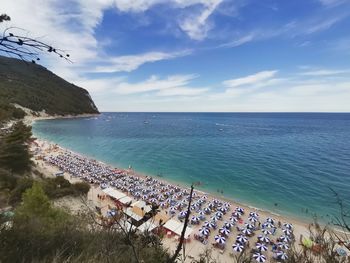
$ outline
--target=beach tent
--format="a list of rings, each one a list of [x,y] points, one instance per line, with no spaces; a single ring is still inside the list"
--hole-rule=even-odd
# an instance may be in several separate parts
[[[149,213],[147,212],[151,211],[151,206],[147,205],[144,201],[140,200],[141,201],[138,201],[132,204],[131,206],[133,207],[137,207],[141,209],[143,208],[144,213]]]
[[[124,204],[124,205],[132,202],[132,198],[129,197],[129,196],[125,196],[117,200],[121,203]]]
[[[138,227],[137,229],[142,232],[151,231],[155,229],[156,227],[157,229],[157,226],[151,222],[149,221],[146,222]]]
[[[171,219],[165,223],[163,227],[171,231],[180,236],[182,232],[184,225],[184,224],[173,219]],[[185,238],[186,240],[190,236],[193,231],[193,229],[189,227],[186,228],[184,239]]]
[[[103,189],[102,191],[106,194],[113,198],[118,200],[127,196],[125,194],[110,187],[107,188]]]

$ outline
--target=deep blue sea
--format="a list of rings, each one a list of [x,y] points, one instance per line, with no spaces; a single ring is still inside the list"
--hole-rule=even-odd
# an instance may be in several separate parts
[[[265,209],[281,214],[294,216],[305,219],[310,218],[315,213],[324,221],[330,221],[326,214],[338,214],[338,209],[331,188],[340,193],[345,202],[350,203],[350,114],[288,113],[104,113],[96,118],[66,119],[38,121],[33,126],[34,135],[59,144],[72,150],[100,160],[117,167],[127,168],[130,164],[138,172],[153,175],[189,186],[193,182],[203,182],[199,189],[215,193],[222,192],[224,196],[246,204]]]

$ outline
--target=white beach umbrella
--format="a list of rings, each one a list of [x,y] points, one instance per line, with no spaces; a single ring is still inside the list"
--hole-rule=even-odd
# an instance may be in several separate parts
[[[275,220],[272,218],[268,217],[266,220],[266,222],[273,224],[275,223]]]
[[[224,223],[224,227],[225,227],[229,229],[231,229],[234,225],[234,223],[232,222],[226,222]]]
[[[290,242],[291,240],[291,238],[290,237],[286,235],[282,235],[279,239],[280,241],[285,242]]]
[[[232,213],[232,216],[238,218],[239,219],[240,218],[242,214],[240,212],[236,211]]]
[[[208,236],[210,232],[210,230],[208,228],[202,227],[203,228],[199,229],[199,233],[205,236]]]
[[[206,222],[203,224],[207,227],[211,228],[215,228],[216,227],[216,223],[212,222]]]
[[[270,242],[270,238],[264,235],[259,235],[258,238],[261,242],[269,243]]]
[[[178,216],[180,218],[185,218],[187,214],[187,211],[181,211]]]
[[[234,223],[239,221],[238,220],[236,217],[232,216],[231,218],[230,216],[230,221]]]
[[[207,214],[210,214],[211,213],[211,209],[209,207],[205,207],[207,208],[204,208],[204,212]]]
[[[263,229],[262,232],[263,233],[266,235],[271,234],[273,233],[271,231],[267,229]]]
[[[278,245],[277,246],[281,248],[282,249],[289,249],[289,245],[285,243],[281,242],[280,242],[276,244]]]
[[[219,244],[225,244],[226,240],[225,237],[221,236],[222,235],[218,235],[216,236],[215,237],[215,242]]]
[[[217,221],[221,219],[217,216],[212,216],[211,219],[213,221]]]
[[[259,220],[255,217],[252,216],[248,217],[248,219],[249,221],[254,223],[258,221]]]
[[[222,213],[226,213],[227,211],[228,210],[224,207],[220,207],[218,210]]]
[[[259,214],[255,212],[251,212],[248,214],[252,217],[258,218],[259,216]]]
[[[243,214],[244,213],[244,209],[240,207],[236,207],[236,209],[235,210],[240,213]]]
[[[246,228],[250,229],[254,229],[255,226],[251,224],[247,223],[245,223]]]
[[[282,230],[285,235],[291,235],[292,233],[292,231],[288,229],[284,229]]]
[[[266,222],[261,226],[264,228],[274,228],[275,227],[272,223],[268,222]]]
[[[242,252],[244,250],[244,246],[243,245],[239,243],[236,243],[232,245],[233,249],[233,251],[238,252]]]
[[[230,232],[231,231],[226,228],[221,228],[219,231],[219,233],[224,235],[227,236],[229,235]]]
[[[266,260],[266,256],[263,255],[259,253],[255,253],[254,255],[253,253],[253,258],[258,262],[265,262]]]
[[[283,226],[288,229],[291,230],[293,229],[293,225],[288,223],[284,223]]]
[[[223,213],[219,211],[218,211],[214,214],[218,217],[221,218],[223,215]]]
[[[256,246],[257,249],[261,251],[267,251],[268,249],[266,245],[261,243],[257,243]]]
[[[242,243],[242,244],[247,242],[248,240],[246,236],[242,235],[238,235],[236,239],[237,242]]]
[[[242,231],[243,234],[247,235],[251,235],[252,233],[252,231],[250,229],[246,228],[245,227]]]
[[[200,218],[196,216],[192,216],[191,221],[193,223],[198,223],[200,220]]]
[[[278,253],[277,251],[277,255],[278,259],[283,260],[284,260],[288,259],[288,255],[284,252],[283,251],[279,251]]]

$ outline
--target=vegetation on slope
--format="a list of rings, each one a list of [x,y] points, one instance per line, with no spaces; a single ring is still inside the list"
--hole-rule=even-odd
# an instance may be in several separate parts
[[[8,104],[15,103],[35,111],[44,111],[48,114],[53,115],[65,115],[70,114],[74,115],[86,113],[91,114],[98,113],[98,110],[87,91],[68,82],[54,74],[42,66],[30,63],[26,63],[17,59],[0,56],[0,120],[5,118],[14,117],[21,117],[21,113],[17,112]]]

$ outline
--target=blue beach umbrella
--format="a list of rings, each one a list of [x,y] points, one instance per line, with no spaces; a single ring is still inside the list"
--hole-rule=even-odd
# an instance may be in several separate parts
[[[238,235],[236,239],[236,241],[242,244],[246,243],[248,240],[246,236],[242,235]]]
[[[250,229],[254,229],[255,226],[251,224],[247,223],[245,224],[246,228]]]
[[[266,220],[266,222],[273,224],[275,223],[275,220],[272,218],[268,217]]]
[[[242,252],[244,250],[244,246],[243,245],[239,243],[236,243],[232,245],[233,251],[238,252]]]
[[[283,226],[287,229],[292,230],[293,229],[293,225],[288,223],[284,223]]]
[[[269,243],[270,242],[270,238],[264,235],[259,235],[258,238],[261,242]]]
[[[261,243],[257,243],[256,246],[257,249],[261,251],[267,251],[268,249],[266,245]]]
[[[248,219],[249,221],[254,223],[258,221],[259,220],[255,217],[252,216],[248,217]]]
[[[243,234],[247,235],[251,235],[252,233],[252,231],[250,229],[246,228],[245,227],[242,231]]]
[[[265,262],[266,260],[266,256],[263,256],[265,255],[259,253],[255,253],[254,255],[253,253],[253,258],[258,262]]]
[[[288,229],[284,229],[282,230],[285,235],[291,235],[292,233],[292,231]]]
[[[263,233],[266,235],[272,234],[272,232],[271,231],[267,229],[263,229],[262,232]]]
[[[236,211],[242,214],[244,213],[244,209],[240,207],[236,207]]]
[[[225,237],[221,236],[222,235],[218,235],[213,238],[215,238],[215,242],[219,244],[225,244],[226,240]]]
[[[202,227],[204,228],[199,229],[199,233],[202,235],[207,236],[209,235],[210,231],[208,228]]]
[[[288,259],[288,255],[284,252],[282,251],[280,251],[275,254],[277,254],[277,258],[280,260],[284,260]]]
[[[285,243],[281,242],[280,242],[276,244],[278,245],[277,246],[281,248],[282,249],[289,249],[289,245]]]
[[[286,235],[282,235],[279,239],[280,241],[285,242],[290,242],[291,240],[291,238],[290,237]]]
[[[226,228],[221,228],[219,231],[219,233],[225,235],[223,236],[228,236],[230,232],[231,231]]]

